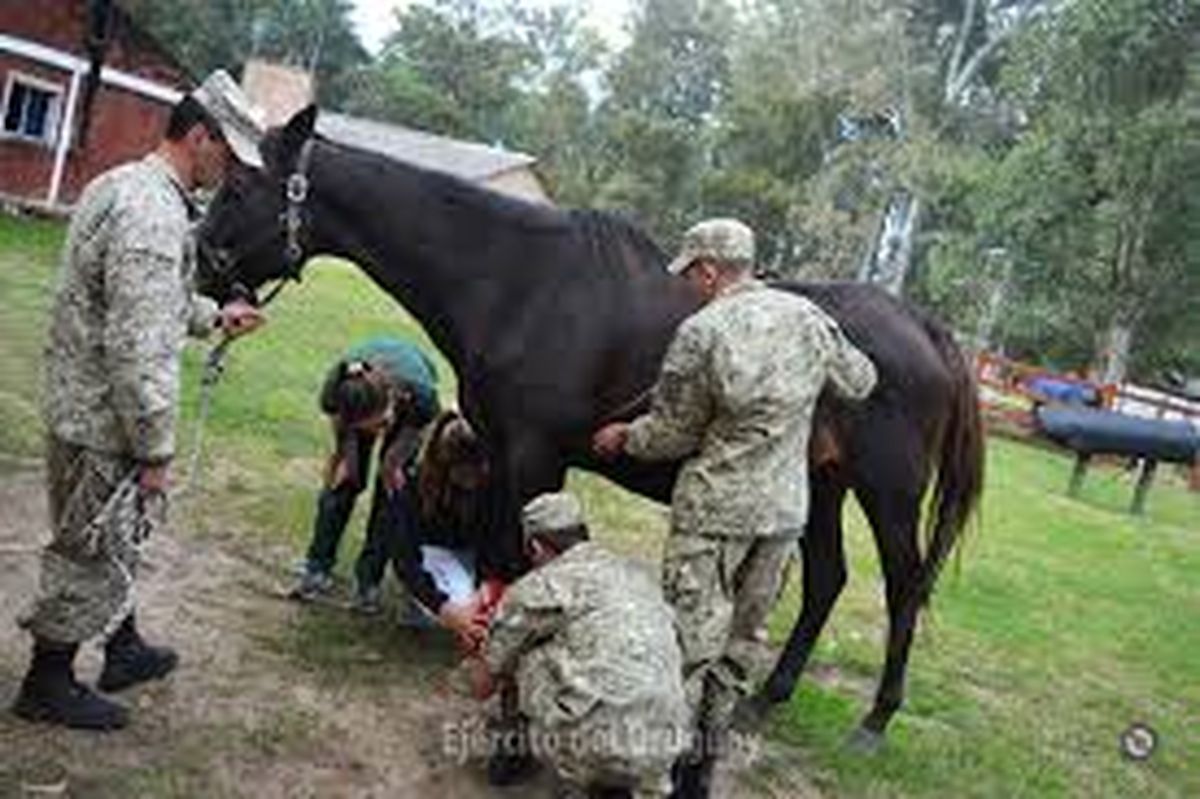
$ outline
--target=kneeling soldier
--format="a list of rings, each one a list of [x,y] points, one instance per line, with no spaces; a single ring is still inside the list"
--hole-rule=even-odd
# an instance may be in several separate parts
[[[491,678],[515,685],[520,712],[527,718],[531,752],[551,765],[561,781],[564,795],[585,795],[589,791],[627,791],[639,797],[666,796],[671,790],[671,765],[687,747],[690,726],[682,682],[682,664],[673,617],[652,574],[590,542],[577,500],[566,493],[542,495],[525,506],[522,527],[533,570],[509,587],[493,619],[480,666],[486,666],[483,694],[499,686]]]

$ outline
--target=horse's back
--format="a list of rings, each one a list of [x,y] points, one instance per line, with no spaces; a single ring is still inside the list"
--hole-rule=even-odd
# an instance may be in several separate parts
[[[946,349],[954,346],[949,331],[922,311],[894,297],[878,287],[870,284],[846,282],[811,283],[786,281],[774,284],[779,288],[803,295],[814,302],[836,320],[850,341],[873,360],[880,377],[879,399],[893,401],[913,411],[920,406],[939,406],[950,399],[955,383],[955,371],[961,367]]]

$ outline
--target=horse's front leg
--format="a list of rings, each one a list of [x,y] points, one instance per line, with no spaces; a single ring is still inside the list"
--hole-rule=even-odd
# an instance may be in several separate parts
[[[491,531],[494,538],[498,572],[508,582],[526,572],[528,565],[522,545],[520,515],[524,504],[542,493],[562,490],[566,470],[557,449],[545,438],[525,435],[504,437],[492,455],[491,508]]]

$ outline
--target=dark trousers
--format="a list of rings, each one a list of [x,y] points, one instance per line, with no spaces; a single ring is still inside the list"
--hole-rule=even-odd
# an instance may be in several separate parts
[[[306,557],[309,571],[332,572],[336,562],[338,548],[358,497],[366,481],[374,442],[371,437],[359,435],[356,440],[357,451],[344,456],[356,459],[355,467],[350,478],[335,486],[326,486],[319,494],[312,538]],[[390,555],[385,511],[387,498],[381,475],[376,475],[364,543],[355,566],[355,577],[359,591],[378,586],[382,580]],[[397,431],[389,430],[385,435],[380,451],[382,457]]]

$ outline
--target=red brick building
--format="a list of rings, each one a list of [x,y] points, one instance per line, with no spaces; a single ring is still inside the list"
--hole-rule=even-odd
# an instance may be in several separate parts
[[[164,129],[172,105],[191,84],[190,75],[115,3],[100,86],[96,94],[85,148],[75,142],[89,65],[86,54],[87,0],[0,0],[0,199],[56,208],[70,205],[88,180],[111,166],[137,157],[153,148]]]

